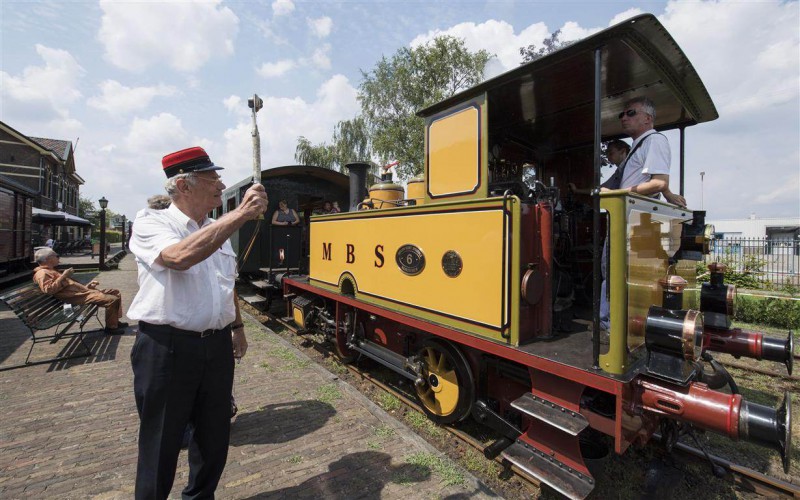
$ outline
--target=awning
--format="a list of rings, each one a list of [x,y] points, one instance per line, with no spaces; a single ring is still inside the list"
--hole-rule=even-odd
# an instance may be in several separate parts
[[[44,224],[54,226],[92,226],[93,224],[89,221],[80,217],[61,211],[49,211],[37,208],[33,208],[32,219],[33,223]]]

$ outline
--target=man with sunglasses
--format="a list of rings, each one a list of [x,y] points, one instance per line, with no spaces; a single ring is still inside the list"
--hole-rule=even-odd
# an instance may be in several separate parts
[[[655,105],[648,97],[640,96],[626,102],[624,109],[619,115],[623,131],[634,140],[627,155],[621,156],[617,171],[611,180],[613,185],[604,185],[600,191],[620,189],[641,195],[657,198],[662,194],[668,202],[682,207],[686,207],[686,201],[682,196],[672,193],[669,188],[669,176],[671,160],[671,151],[667,138],[653,129],[656,114]],[[601,271],[603,280],[601,286],[600,321],[601,328],[607,331],[610,329],[610,308],[607,292],[608,240],[606,240],[603,250]]]
[[[244,195],[240,205],[216,220],[206,217],[209,211],[221,205],[221,195],[225,187],[217,173],[222,168],[213,163],[203,148],[193,147],[163,156],[162,166],[167,179],[165,187],[173,203],[164,210],[145,209],[139,212],[134,222],[130,246],[138,266],[139,290],[128,312],[128,317],[138,322],[139,332],[131,352],[131,361],[134,374],[134,393],[140,420],[135,499],[165,499],[170,494],[185,429],[189,423],[194,429],[189,445],[189,481],[182,493],[183,498],[212,498],[225,466],[229,444],[234,358],[242,358],[248,349],[235,292],[236,258],[228,238],[246,222],[255,219],[266,211],[268,200],[263,186],[255,183]]]
[[[627,102],[624,109],[619,115],[623,131],[633,139],[630,153],[619,167],[619,185],[616,189],[623,189],[633,193],[658,198],[662,192],[668,202],[681,206],[686,206],[685,198],[669,191],[669,176],[671,160],[670,144],[665,136],[655,131],[653,127],[656,113],[654,104],[649,98],[641,96],[632,99]]]

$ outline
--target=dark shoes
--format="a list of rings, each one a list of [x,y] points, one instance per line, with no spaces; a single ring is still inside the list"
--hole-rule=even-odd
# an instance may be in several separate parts
[[[118,327],[114,328],[104,327],[104,333],[108,335],[120,335],[125,333],[126,329],[129,325],[129,324],[125,322],[119,322]]]

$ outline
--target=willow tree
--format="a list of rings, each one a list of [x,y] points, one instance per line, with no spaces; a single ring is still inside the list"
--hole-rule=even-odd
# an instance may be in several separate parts
[[[481,82],[486,64],[494,56],[483,50],[471,52],[467,49],[463,40],[449,36],[441,36],[415,48],[401,48],[389,60],[384,56],[370,72],[362,72],[363,80],[359,88],[362,113],[369,131],[373,152],[382,163],[397,159],[400,163],[397,169],[399,175],[405,179],[423,171],[424,120],[416,116],[416,112]]]

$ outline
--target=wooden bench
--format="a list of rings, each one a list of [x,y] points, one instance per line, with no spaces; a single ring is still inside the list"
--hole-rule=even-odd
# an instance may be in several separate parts
[[[99,306],[95,304],[70,305],[54,296],[43,293],[36,283],[28,283],[4,292],[0,297],[24,324],[30,331],[32,343],[24,364],[0,368],[0,371],[27,366],[93,355],[92,351],[83,340],[85,324],[93,317],[102,325],[98,313]],[[76,336],[86,353],[64,355],[45,360],[30,362],[30,357],[35,344],[45,342],[55,343],[62,338],[71,338]]]

